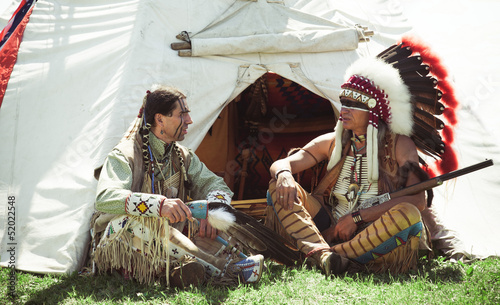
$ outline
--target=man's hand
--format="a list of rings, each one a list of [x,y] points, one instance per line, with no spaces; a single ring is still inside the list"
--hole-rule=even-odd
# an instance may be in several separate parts
[[[209,222],[205,219],[200,219],[199,236],[202,237],[208,237],[212,239],[213,241],[216,238],[218,233],[216,229],[211,226]]]
[[[276,184],[276,194],[277,198],[276,199],[278,204],[282,206],[286,210],[292,210],[294,202],[298,201],[297,193],[296,184],[295,180],[290,172],[284,171],[278,175],[278,178]]]
[[[161,217],[167,217],[171,223],[175,223],[183,221],[187,219],[192,219],[192,215],[190,209],[185,205],[183,201],[178,198],[171,198],[173,199],[166,198],[163,203],[160,213]]]
[[[334,233],[333,236],[335,240],[342,241],[348,241],[353,235],[356,231],[357,229],[357,225],[355,224],[351,214],[347,214],[347,215],[342,216],[338,221],[334,229]]]

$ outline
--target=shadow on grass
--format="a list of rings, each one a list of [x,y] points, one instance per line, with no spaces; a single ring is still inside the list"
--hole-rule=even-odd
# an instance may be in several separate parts
[[[336,275],[337,278],[349,281],[353,279],[368,280],[376,284],[378,283],[383,284],[412,282],[416,280],[421,281],[426,281],[432,283],[460,283],[466,280],[467,274],[466,268],[470,268],[463,263],[453,262],[444,259],[444,256],[436,259],[421,259],[416,270],[412,270],[405,274],[393,275],[388,272],[378,274],[362,272],[355,274]],[[271,269],[275,275],[275,280],[282,280],[284,276],[282,275],[293,273],[292,269],[286,267],[281,265],[274,265]],[[298,265],[293,269],[304,270],[315,270],[315,272],[321,272],[315,268],[305,265]]]
[[[70,276],[62,277],[58,279],[56,283],[45,289],[30,294],[25,304],[54,304],[61,303],[67,299],[78,300],[84,303],[104,302],[115,303],[121,303],[126,302],[131,303],[150,302],[148,301],[157,302],[164,300],[169,303],[175,301],[179,294],[186,293],[190,293],[205,297],[206,303],[219,303],[227,297],[228,289],[209,285],[197,287],[190,287],[185,290],[180,290],[176,288],[167,288],[158,282],[150,285],[144,285],[132,280],[124,280],[121,276],[115,275],[80,275],[75,273]]]
[[[88,303],[97,302],[121,303],[158,302],[164,300],[168,303],[197,303],[201,301],[210,304],[219,304],[225,301],[232,290],[240,289],[244,286],[257,290],[263,285],[270,285],[274,282],[283,280],[284,274],[288,278],[293,278],[293,273],[296,268],[289,268],[280,264],[269,263],[260,283],[254,285],[248,284],[243,284],[233,287],[213,285],[209,283],[195,287],[190,287],[184,290],[173,288],[167,288],[159,282],[145,286],[133,280],[125,280],[117,274],[91,275],[80,275],[76,273],[69,276],[59,277],[47,288],[34,292],[25,291],[29,296],[25,304],[50,304],[63,303],[66,299],[77,300]],[[43,277],[43,275],[32,275],[38,277]]]
[[[174,288],[167,288],[159,283],[144,285],[132,280],[124,280],[120,275],[79,275],[75,272],[72,276],[60,277],[47,288],[34,292],[28,293],[29,297],[24,304],[51,304],[62,303],[67,299],[80,301],[84,303],[102,302],[107,303],[133,303],[148,302],[155,303],[163,301],[176,304],[197,303],[219,304],[225,302],[232,290],[240,289],[244,286],[248,286],[248,289],[259,290],[265,286],[280,282],[293,281],[296,273],[305,272],[308,267],[301,265],[292,268],[270,262],[266,262],[267,267],[260,282],[255,285],[245,285],[234,287],[224,287],[208,284],[203,286],[191,287],[185,290],[181,290]],[[394,276],[387,273],[381,274],[359,274],[339,276],[338,279],[345,281],[359,280],[371,282],[376,285],[382,285],[394,283],[406,283],[416,281],[462,283],[466,277],[463,265],[439,260],[421,261],[418,270],[405,274]]]
[[[433,259],[431,260],[421,260],[417,270],[411,270],[406,274],[393,275],[387,272],[386,273],[374,274],[362,273],[354,275],[349,275],[343,276],[349,278],[358,278],[364,280],[368,280],[376,284],[384,284],[401,283],[401,284],[418,281],[425,281],[431,283],[463,283],[466,279],[466,272],[464,269],[464,264],[441,260],[443,259]]]

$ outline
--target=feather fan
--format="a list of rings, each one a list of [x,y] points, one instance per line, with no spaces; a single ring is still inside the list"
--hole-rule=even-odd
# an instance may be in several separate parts
[[[301,260],[301,254],[292,244],[281,236],[254,218],[224,203],[214,202],[209,203],[205,200],[197,200],[186,203],[191,210],[193,217],[201,219],[207,219],[211,226],[218,230],[226,232],[251,249],[252,254],[261,254],[266,257],[286,265],[292,265]]]
[[[300,252],[284,238],[258,221],[254,218],[238,210],[227,204],[215,202],[208,203],[208,221],[216,229],[226,231],[232,235],[234,235],[243,243],[255,250],[255,254],[261,254],[269,258],[286,265],[293,265],[300,260]],[[221,218],[217,215],[225,215]],[[211,211],[218,211],[216,214]]]

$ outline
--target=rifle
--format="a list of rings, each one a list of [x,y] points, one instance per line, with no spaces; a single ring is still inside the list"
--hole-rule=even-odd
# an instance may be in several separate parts
[[[364,209],[390,200],[396,198],[409,195],[413,195],[430,189],[443,184],[443,182],[482,169],[493,165],[493,161],[491,159],[484,161],[465,168],[450,172],[407,187],[397,191],[391,193],[387,193],[364,200],[358,207],[360,209]]]

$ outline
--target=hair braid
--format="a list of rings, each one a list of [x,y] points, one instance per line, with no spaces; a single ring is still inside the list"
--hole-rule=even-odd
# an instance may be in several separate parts
[[[187,172],[182,154],[180,149],[174,141],[173,144],[173,148],[175,152],[179,159],[181,169],[182,179],[183,177],[183,182],[186,188],[190,189],[191,188],[191,184],[187,177]]]
[[[153,164],[152,160],[153,158],[149,143],[149,136],[151,127],[152,126],[148,123],[142,125],[139,131],[142,141],[142,154],[144,165],[144,180],[142,188],[142,192],[155,193],[154,180],[154,171]]]
[[[151,127],[151,124],[148,123],[144,125],[146,126],[141,127],[140,133],[142,138],[142,152],[145,170],[148,171],[152,160],[151,157],[151,153],[149,147],[149,135]]]

